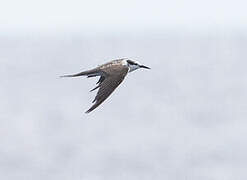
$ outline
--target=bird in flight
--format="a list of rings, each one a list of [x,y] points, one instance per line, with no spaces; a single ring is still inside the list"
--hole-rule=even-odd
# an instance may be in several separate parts
[[[86,113],[90,113],[92,111],[96,108],[108,98],[111,94],[121,83],[124,79],[127,74],[137,69],[141,68],[150,69],[149,67],[140,64],[136,61],[135,61],[126,58],[120,59],[114,60],[99,66],[96,68],[78,73],[76,74],[60,76],[63,77],[70,77],[87,76],[88,78],[92,77],[101,76],[96,84],[97,86],[90,91],[90,92],[95,90],[99,88],[99,89],[95,98],[92,103],[94,103],[90,109],[86,111]]]

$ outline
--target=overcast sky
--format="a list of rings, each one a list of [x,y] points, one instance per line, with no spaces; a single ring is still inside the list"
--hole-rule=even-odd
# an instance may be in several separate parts
[[[0,31],[5,32],[9,32],[16,31],[20,32],[41,31],[54,31],[58,30],[71,31],[93,31],[97,32],[112,31],[126,31],[154,29],[177,29],[200,30],[207,31],[213,29],[221,30],[225,29],[242,30],[247,27],[246,18],[247,20],[247,13],[246,9],[247,5],[246,1],[240,0],[209,0],[205,1],[191,0],[174,0],[170,1],[164,0],[149,1],[139,0],[128,0],[122,1],[106,0],[102,1],[98,0],[83,1],[75,0],[52,0],[54,1],[46,0],[41,1],[25,0],[19,1],[17,0],[1,1],[0,12]]]
[[[174,36],[166,36],[158,38],[151,38],[147,33],[145,38],[134,38],[126,36],[94,38],[77,36],[55,38],[51,37],[40,37],[3,38],[0,42],[0,83],[0,179],[7,180],[26,180],[30,179],[41,180],[134,180],[139,179],[148,180],[152,179],[159,180],[246,180],[247,158],[247,120],[246,104],[247,100],[246,46],[247,41],[245,36],[216,37],[207,37],[203,36],[199,38]],[[94,67],[116,57],[131,57],[152,68],[151,70],[138,70],[128,75],[123,82],[105,102],[90,114],[83,113],[90,107],[96,92],[90,93],[98,79],[92,78],[74,78],[62,79],[57,76],[69,73],[74,73]]]
[[[247,158],[247,120],[247,73],[246,69],[247,63],[247,20],[246,1],[210,0],[200,1],[196,0],[146,1],[124,0],[126,1],[100,0],[83,1],[43,0],[38,1],[30,0],[6,0],[0,3],[0,155],[0,180],[25,180],[29,179],[42,180],[134,180],[138,179],[147,180],[153,179],[158,180],[246,180]],[[151,70],[138,70],[128,75],[124,81],[102,105],[90,114],[84,114],[97,92],[90,93],[98,79],[90,78],[57,78],[61,75],[78,72],[89,69],[118,57],[128,57],[152,68]]]

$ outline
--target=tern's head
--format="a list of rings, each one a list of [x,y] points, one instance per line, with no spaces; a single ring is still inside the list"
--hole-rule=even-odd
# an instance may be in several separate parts
[[[127,62],[127,64],[129,68],[129,72],[131,72],[137,69],[141,68],[150,69],[149,67],[142,65],[138,62],[136,61],[130,60],[126,60]]]

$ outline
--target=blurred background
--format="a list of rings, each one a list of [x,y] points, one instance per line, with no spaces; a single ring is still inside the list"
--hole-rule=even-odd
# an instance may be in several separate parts
[[[156,179],[183,180],[245,180],[247,164],[247,121],[247,74],[246,70],[247,62],[247,14],[245,1],[216,0],[200,1],[196,0],[150,1],[131,0],[119,1],[107,0],[75,1],[56,0],[50,1],[13,0],[1,2],[0,13],[0,173],[0,179],[71,180],[113,180],[117,179],[144,180]],[[77,78],[59,79],[60,75],[80,72],[120,57],[127,57],[151,67],[151,70],[138,70],[128,75],[118,89],[98,108],[90,114],[83,113],[90,107],[95,94],[88,91],[94,87],[98,79]]]

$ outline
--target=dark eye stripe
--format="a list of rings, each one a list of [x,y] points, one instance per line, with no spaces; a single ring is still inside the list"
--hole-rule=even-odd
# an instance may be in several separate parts
[[[128,63],[132,65],[136,65],[138,64],[130,60],[127,60]]]

